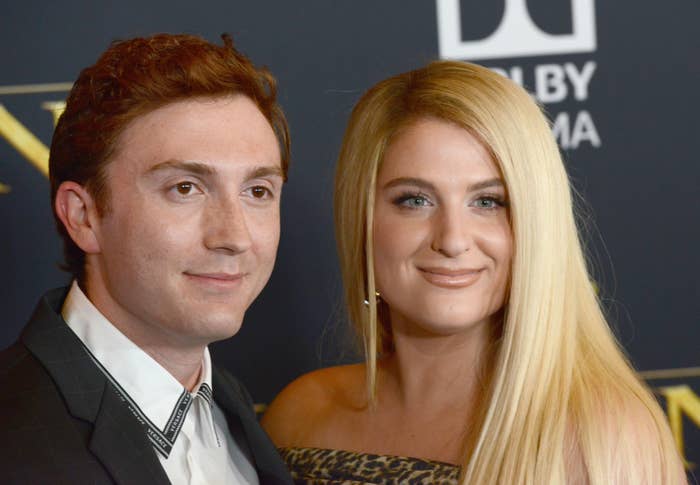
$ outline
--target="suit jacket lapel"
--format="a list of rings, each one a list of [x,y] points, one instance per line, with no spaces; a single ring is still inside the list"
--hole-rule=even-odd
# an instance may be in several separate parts
[[[50,291],[40,302],[20,339],[51,375],[72,416],[93,423],[94,428],[89,447],[118,483],[170,484],[143,429],[84,349],[81,342],[60,317],[60,309],[68,289]]]
[[[108,470],[117,483],[130,484],[170,484],[169,480],[158,460],[151,443],[147,438],[143,428],[138,422],[112,386],[108,385],[105,390],[95,424],[95,428],[90,443],[89,448],[100,460]]]
[[[214,367],[212,376],[214,399],[224,412],[227,418],[230,431],[234,437],[242,432],[252,452],[255,465],[261,484],[292,484],[292,480],[287,469],[273,444],[258,422],[252,407],[252,403],[247,393],[234,378]]]

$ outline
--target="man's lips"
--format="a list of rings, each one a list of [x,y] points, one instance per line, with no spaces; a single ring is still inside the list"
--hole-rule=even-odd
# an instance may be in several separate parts
[[[446,288],[463,288],[474,284],[479,278],[484,268],[473,269],[471,268],[461,268],[457,269],[441,267],[418,267],[420,274],[430,283],[434,285]]]
[[[242,272],[237,273],[215,272],[197,272],[185,271],[184,274],[188,277],[197,281],[208,284],[227,286],[233,285],[239,282],[249,274]]]

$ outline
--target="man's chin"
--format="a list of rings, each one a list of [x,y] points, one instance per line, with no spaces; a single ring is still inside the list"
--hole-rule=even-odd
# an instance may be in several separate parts
[[[223,303],[204,299],[196,304],[182,305],[177,317],[180,324],[175,323],[172,329],[176,331],[179,326],[185,337],[190,339],[198,345],[205,345],[230,338],[238,333],[243,325],[245,313],[245,305],[240,304],[240,301]]]
[[[202,337],[211,343],[231,338],[239,332],[242,326],[242,317],[238,316],[234,318],[229,316],[228,318],[212,319],[206,322],[202,322]]]

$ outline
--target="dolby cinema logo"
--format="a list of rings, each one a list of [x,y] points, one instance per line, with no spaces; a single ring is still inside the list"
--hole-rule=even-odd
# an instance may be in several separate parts
[[[563,19],[569,24],[571,32],[559,33],[560,26],[554,24],[554,32],[548,30],[541,20],[533,17],[526,0],[475,1],[445,0],[436,0],[440,56],[445,59],[465,59],[474,60],[591,52],[596,50],[595,8],[593,0],[569,0],[568,8],[561,9],[563,14],[570,13],[570,19]],[[473,13],[485,10],[489,11],[479,15],[479,30],[488,32],[485,37],[464,40],[465,33],[476,30],[473,25],[463,26],[462,19],[474,19],[478,15],[463,15],[462,4]],[[559,0],[562,4],[566,4],[568,0]],[[485,24],[490,20],[492,25]]]
[[[522,0],[436,0],[439,52],[442,59],[478,61],[527,88],[540,103],[544,104],[552,119],[552,128],[559,145],[565,149],[576,149],[583,146],[597,148],[601,146],[601,139],[594,122],[594,118],[585,107],[597,67],[596,60],[566,57],[575,54],[595,53],[597,44],[594,0],[559,0],[545,5],[541,2]],[[532,58],[544,57],[539,64],[533,64]],[[530,58],[524,62],[511,61],[519,58]]]

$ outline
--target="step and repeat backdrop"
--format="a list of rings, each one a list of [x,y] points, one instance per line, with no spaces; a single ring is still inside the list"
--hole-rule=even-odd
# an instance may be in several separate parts
[[[689,462],[700,462],[700,209],[699,205],[700,167],[700,3],[695,0],[615,0],[402,0],[202,1],[196,3],[153,1],[90,2],[83,0],[55,2],[27,0],[4,3],[0,12],[0,296],[4,313],[0,327],[0,349],[12,344],[45,289],[66,285],[69,277],[58,269],[62,250],[50,210],[47,159],[52,130],[73,79],[115,39],[162,32],[187,32],[218,41],[221,32],[231,32],[237,45],[258,64],[267,65],[279,81],[281,101],[291,126],[293,154],[289,181],[283,192],[282,235],[277,265],[269,285],[247,315],[241,332],[231,340],[213,345],[214,357],[244,381],[258,402],[268,402],[286,383],[308,370],[358,359],[344,314],[332,223],[332,190],[335,159],[350,110],[362,93],[379,80],[439,58],[476,61],[524,85],[547,111],[575,187],[586,200],[587,239],[596,265],[596,281],[618,338],[667,411],[675,436]]]

